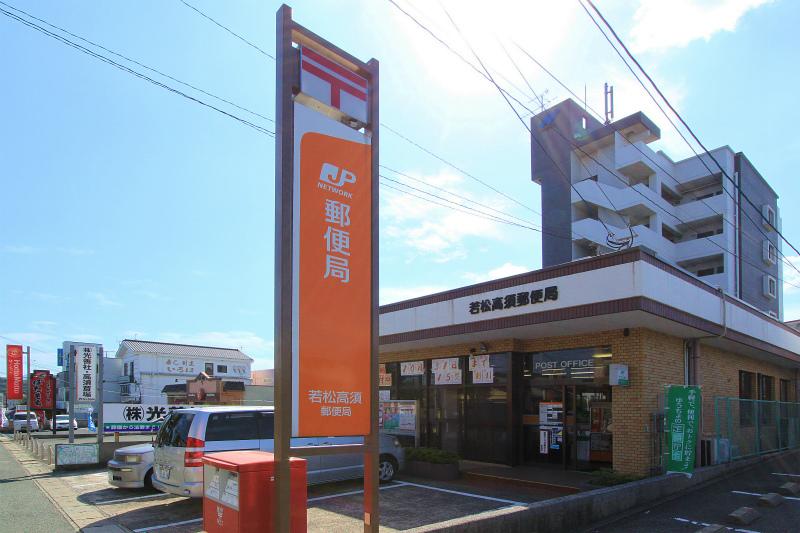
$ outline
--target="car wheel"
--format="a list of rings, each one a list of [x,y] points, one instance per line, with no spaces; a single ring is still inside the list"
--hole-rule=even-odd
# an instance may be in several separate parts
[[[144,479],[144,486],[152,490],[153,486],[152,482],[153,470],[151,469],[147,471],[147,472]]]
[[[389,455],[382,455],[379,459],[379,471],[378,476],[380,482],[389,482],[393,480],[398,470],[398,465],[396,459]]]

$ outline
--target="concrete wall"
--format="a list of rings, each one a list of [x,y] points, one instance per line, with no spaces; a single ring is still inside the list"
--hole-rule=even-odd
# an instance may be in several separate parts
[[[772,299],[763,295],[763,278],[765,270],[777,280],[781,279],[780,261],[775,265],[769,265],[763,261],[763,242],[768,238],[776,247],[780,247],[780,238],[775,231],[767,229],[762,223],[761,205],[771,205],[778,218],[777,196],[743,153],[737,153],[736,158],[736,169],[740,174],[740,189],[758,208],[754,209],[743,197],[739,201],[743,213],[741,217],[741,289],[742,299],[765,311],[772,311],[782,317],[782,284],[778,282],[778,298]]]
[[[543,232],[542,241],[542,266],[546,267],[572,261],[571,226],[571,156],[572,148],[569,142],[574,139],[583,118],[586,118],[588,129],[594,129],[601,124],[571,100],[566,100],[531,119],[532,138],[531,149],[532,180],[541,185],[541,207]]]

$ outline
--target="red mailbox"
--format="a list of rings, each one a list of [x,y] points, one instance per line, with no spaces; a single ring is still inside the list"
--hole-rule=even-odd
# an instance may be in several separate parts
[[[228,533],[273,532],[272,510],[275,487],[275,461],[273,453],[257,451],[229,451],[209,454],[203,457],[204,469],[203,526],[208,533]],[[290,458],[291,491],[291,533],[303,533],[307,532],[307,466],[305,458]]]

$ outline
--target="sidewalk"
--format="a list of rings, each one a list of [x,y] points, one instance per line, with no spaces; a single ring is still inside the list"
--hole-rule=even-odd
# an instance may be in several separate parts
[[[21,455],[17,458],[5,444],[8,439],[0,437],[2,444],[0,448],[0,492],[0,513],[3,517],[2,522],[8,528],[12,524],[16,524],[15,529],[19,531],[46,531],[50,533],[72,532],[77,529],[76,525],[65,518],[56,506],[37,485],[36,475],[29,475],[22,466],[18,463],[18,459],[32,462],[36,461]]]
[[[56,526],[53,530],[48,527],[25,528],[20,530],[33,531],[45,531],[52,533],[63,531],[78,531],[89,526],[105,526],[116,527],[112,521],[96,507],[82,503],[74,498],[74,490],[61,478],[71,474],[64,474],[54,473],[52,465],[47,464],[37,459],[22,446],[11,439],[4,436],[0,438],[0,454],[9,459],[8,464],[20,473],[17,477],[22,476],[26,478],[39,489],[37,491],[47,503],[47,507],[60,514],[62,521],[61,530]],[[33,509],[33,513],[38,514],[37,507],[26,502],[15,506],[19,509]],[[3,493],[14,492],[3,490]]]

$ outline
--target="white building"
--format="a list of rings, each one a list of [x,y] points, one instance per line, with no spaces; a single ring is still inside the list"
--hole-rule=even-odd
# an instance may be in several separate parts
[[[251,367],[253,359],[237,349],[177,344],[126,339],[122,341],[116,353],[117,359],[121,359],[123,372],[119,379],[121,401],[133,403],[160,403],[166,400],[161,390],[167,385],[178,383],[185,383],[187,379],[193,379],[201,372],[220,378],[224,381],[239,381],[247,385],[251,384]]]
[[[776,318],[782,318],[781,245],[777,195],[744,154],[725,146],[712,150],[713,159],[705,154],[675,161],[662,151],[655,151],[648,145],[660,138],[660,129],[642,112],[603,125],[570,99],[533,117],[532,173],[534,181],[542,186],[543,266],[547,267],[613,251],[613,243],[632,238],[632,246],[645,246],[660,258],[741,299]],[[614,236],[609,247],[609,232]]]

